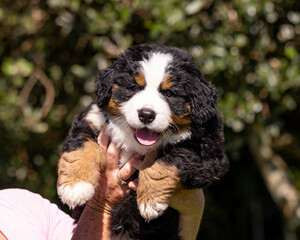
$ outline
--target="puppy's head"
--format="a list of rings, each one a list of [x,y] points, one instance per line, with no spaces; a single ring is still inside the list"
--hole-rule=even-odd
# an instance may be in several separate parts
[[[97,80],[97,94],[96,92],[98,106],[106,111],[110,119],[113,120],[123,127],[127,132],[131,132],[134,139],[140,144],[144,146],[151,146],[162,141],[166,141],[175,135],[180,139],[185,133],[190,131],[192,125],[199,126],[210,119],[216,113],[217,97],[216,91],[210,83],[206,82],[197,67],[186,53],[176,48],[161,46],[139,45],[128,49],[124,53],[120,55],[116,62],[102,73]]]

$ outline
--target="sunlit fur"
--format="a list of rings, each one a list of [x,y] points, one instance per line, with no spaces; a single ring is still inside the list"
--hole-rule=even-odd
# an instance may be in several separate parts
[[[138,45],[125,50],[111,66],[101,72],[96,81],[97,86],[95,99],[88,108],[74,118],[71,129],[63,147],[58,167],[58,192],[61,199],[72,207],[77,204],[81,204],[93,196],[92,188],[86,189],[82,182],[92,184],[95,188],[100,171],[106,164],[105,155],[96,144],[98,135],[104,126],[111,139],[121,150],[119,165],[124,165],[132,155],[137,154],[147,155],[144,163],[149,160],[153,163],[139,172],[139,186],[137,192],[131,192],[121,204],[112,209],[111,216],[111,239],[179,239],[179,235],[192,229],[195,238],[200,220],[193,226],[187,226],[177,212],[168,207],[173,192],[177,189],[197,189],[207,186],[226,173],[228,169],[228,161],[223,149],[223,129],[217,106],[218,100],[216,90],[213,85],[206,81],[197,66],[185,52],[179,49],[171,47],[150,45]],[[137,129],[141,129],[154,132],[158,140],[151,145],[142,144],[136,137]],[[190,212],[197,212],[196,205],[203,200],[196,191],[190,193],[187,202],[193,202]],[[139,113],[143,108],[153,111],[155,117],[149,122],[144,122],[139,118]]]

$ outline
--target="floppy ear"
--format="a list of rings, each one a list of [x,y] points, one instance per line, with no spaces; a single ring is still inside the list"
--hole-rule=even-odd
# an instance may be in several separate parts
[[[192,154],[184,153],[184,159],[180,164],[180,170],[179,175],[181,180],[182,186],[186,188],[200,188],[205,187],[211,184],[227,173],[229,169],[229,161],[224,151],[224,142],[223,127],[221,119],[217,112],[212,118],[203,124],[204,130],[201,137],[197,136],[189,143],[192,150]],[[177,158],[181,154],[175,152]]]
[[[111,97],[113,84],[114,82],[113,66],[111,66],[102,71],[96,80],[96,99],[97,105],[101,108],[106,104],[108,103]]]
[[[190,99],[191,97],[191,100],[192,122],[196,124],[197,125],[205,123],[207,121],[217,113],[217,107],[218,99],[217,92],[214,86],[210,83],[206,81],[201,73],[198,69],[193,69],[192,75],[194,76],[194,80],[192,85]]]

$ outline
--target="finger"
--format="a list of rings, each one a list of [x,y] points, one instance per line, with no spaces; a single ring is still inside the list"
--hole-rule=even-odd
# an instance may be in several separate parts
[[[132,157],[129,161],[131,162],[132,166],[138,170],[141,170],[142,168],[142,167],[144,156],[136,155]]]
[[[119,175],[121,179],[126,180],[132,176],[137,169],[141,169],[142,163],[141,156],[137,156],[137,155],[133,157],[119,170]]]
[[[135,169],[128,161],[119,171],[119,175],[121,179],[126,180],[136,171],[136,167]]]
[[[115,143],[111,142],[110,142],[107,149],[106,154],[107,167],[111,168],[109,169],[118,168],[118,163],[120,156],[121,149],[117,148]]]
[[[105,126],[104,126],[97,139],[98,143],[100,146],[101,147],[103,148],[104,152],[106,152],[108,148],[110,142],[110,138],[108,134],[107,136],[105,129]]]
[[[136,180],[131,181],[128,183],[128,187],[132,190],[137,191],[138,183],[138,179],[134,179]]]

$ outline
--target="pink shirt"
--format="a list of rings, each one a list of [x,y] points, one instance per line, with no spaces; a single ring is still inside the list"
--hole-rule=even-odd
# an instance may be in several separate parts
[[[42,198],[40,195],[21,189],[6,189],[4,190],[0,190],[0,230],[5,237],[9,240],[42,240],[46,239],[53,240],[59,239],[64,240],[71,240],[72,232],[75,226],[71,217],[59,209],[56,205],[51,203],[46,199]]]

